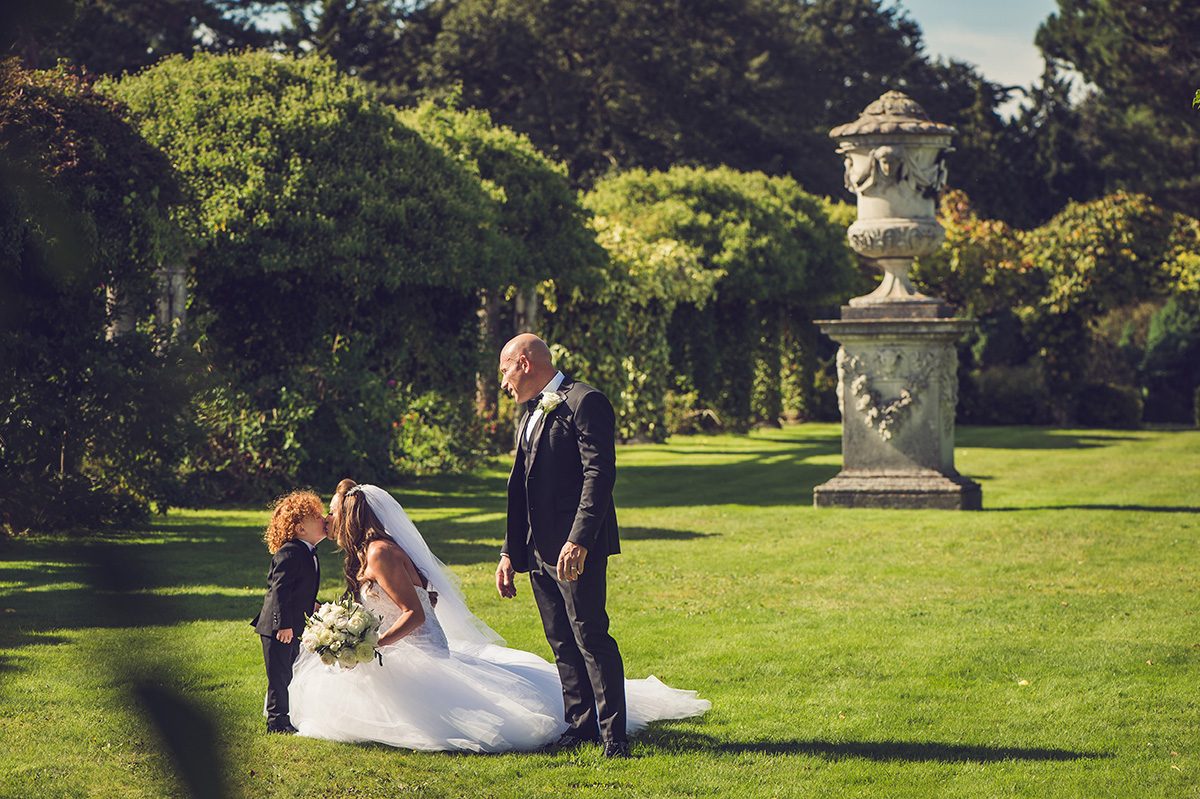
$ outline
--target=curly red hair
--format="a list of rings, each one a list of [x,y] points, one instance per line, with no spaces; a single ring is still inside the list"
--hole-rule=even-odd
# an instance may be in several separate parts
[[[295,539],[297,527],[309,516],[324,517],[324,506],[320,498],[312,491],[294,491],[276,500],[273,507],[271,520],[265,531],[264,540],[270,553],[275,554],[287,541]]]

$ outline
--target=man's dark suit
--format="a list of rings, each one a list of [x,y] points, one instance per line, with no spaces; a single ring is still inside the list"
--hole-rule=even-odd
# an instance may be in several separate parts
[[[266,708],[268,729],[290,728],[288,688],[291,682],[293,666],[298,653],[306,615],[313,612],[320,580],[319,564],[307,544],[299,540],[290,540],[274,554],[267,580],[267,590],[261,611],[251,622],[262,638],[264,659],[268,680]],[[292,628],[294,638],[285,645],[275,637],[276,631]]]
[[[623,665],[617,644],[608,632],[609,620],[605,610],[607,557],[620,552],[617,521],[612,494],[615,478],[615,414],[607,398],[593,387],[566,377],[557,391],[566,400],[536,421],[527,442],[524,430],[532,414],[527,412],[519,426],[515,463],[508,482],[508,519],[504,550],[516,572],[530,572],[531,583],[548,641],[553,649],[562,684],[568,732],[581,738],[623,742],[627,739]],[[558,555],[567,540],[588,549],[582,573],[576,581],[558,581],[556,571]]]

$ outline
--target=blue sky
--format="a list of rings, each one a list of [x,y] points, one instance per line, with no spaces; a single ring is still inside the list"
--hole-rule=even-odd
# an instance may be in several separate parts
[[[975,64],[986,78],[1004,85],[1028,86],[1040,77],[1042,70],[1042,59],[1033,41],[1037,28],[1046,17],[1057,10],[1056,0],[898,0],[897,5],[905,9],[923,30],[926,50],[929,55],[950,57]]]

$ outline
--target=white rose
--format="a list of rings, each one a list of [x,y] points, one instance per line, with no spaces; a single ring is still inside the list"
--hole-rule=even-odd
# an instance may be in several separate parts
[[[353,649],[348,649],[342,651],[338,656],[337,661],[340,667],[348,669],[353,668],[358,664],[358,659]]]
[[[350,618],[347,629],[351,633],[357,636],[362,634],[367,628],[369,624],[369,620],[365,614],[361,613],[357,613]]]
[[[376,629],[367,632],[363,640],[363,646],[373,649],[378,646],[380,637],[379,631]]]
[[[360,646],[355,650],[360,663],[367,663],[373,660],[375,656],[375,654],[372,647],[364,646]]]
[[[331,666],[339,662],[336,656],[329,652],[324,652],[319,655],[322,663],[328,666]]]

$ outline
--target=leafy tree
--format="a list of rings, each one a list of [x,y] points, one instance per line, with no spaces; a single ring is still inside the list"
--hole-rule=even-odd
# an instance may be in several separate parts
[[[477,365],[476,288],[511,284],[516,271],[504,258],[495,205],[474,175],[408,127],[363,82],[340,73],[331,60],[315,57],[297,59],[250,51],[236,56],[171,57],[143,72],[110,84],[107,89],[126,102],[143,135],[166,153],[178,171],[192,206],[179,220],[194,240],[195,294],[203,350],[230,384],[216,386],[200,410],[212,430],[210,446],[193,462],[199,478],[218,477],[218,492],[257,491],[298,480],[329,481],[350,472],[372,480],[423,467],[399,430],[413,406],[440,409],[443,417],[422,422],[432,436],[457,409],[468,419]],[[455,445],[442,459],[473,450],[474,425],[458,423],[444,437]],[[443,401],[422,400],[423,392],[435,392]]]
[[[535,327],[537,322],[522,312],[536,303],[535,287],[551,279],[561,285],[601,290],[600,279],[608,257],[597,243],[577,194],[571,187],[562,164],[554,162],[537,150],[526,136],[493,123],[487,111],[461,110],[450,104],[427,102],[398,114],[400,119],[482,183],[495,205],[496,229],[500,240],[495,253],[496,272],[480,290],[480,310],[482,341],[478,386],[480,415],[491,422],[497,421],[498,385],[495,376],[495,357],[511,333]],[[499,437],[507,439],[507,426],[494,425]],[[505,297],[514,297],[514,303],[505,304]]]
[[[420,66],[422,49],[428,46],[448,3],[405,0],[285,0],[275,4],[286,10],[286,23],[277,35],[279,43],[297,53],[314,53],[332,58],[345,71],[372,82],[388,96],[396,97],[392,87],[411,78],[408,72]]]
[[[732,170],[677,167],[661,174],[636,169],[601,180],[584,202],[604,225],[675,254],[661,263],[667,274],[688,273],[695,259],[704,286],[712,285],[712,293],[674,292],[674,308],[658,307],[659,316],[669,317],[670,369],[648,369],[647,380],[679,374],[686,394],[694,390],[701,407],[715,410],[724,424],[739,430],[756,421],[774,422],[788,409],[784,403],[803,403],[811,399],[815,348],[812,318],[817,309],[847,297],[854,277],[843,228],[830,222],[827,205],[802,191],[793,179]],[[588,334],[589,324],[578,323],[568,314],[558,326],[577,329],[576,337],[596,349],[605,338]],[[800,396],[786,397],[784,375],[798,365],[807,373]],[[619,353],[637,363],[639,358],[630,350]],[[646,389],[642,402],[656,393]]]
[[[1001,215],[1019,227],[1032,228],[1044,223],[1071,201],[1089,201],[1104,194],[1105,178],[1080,139],[1079,130],[1083,123],[1083,111],[1071,99],[1072,81],[1053,61],[1047,61],[1040,80],[1026,92],[1027,103],[1021,107],[1007,141],[1011,162],[1011,176],[1021,189],[1019,193],[1009,192],[1005,198],[1016,201],[1017,207]]]
[[[10,59],[0,62],[0,277],[0,510],[6,524],[17,528],[70,529],[139,520],[152,502],[164,503],[171,493],[171,473],[190,431],[185,415],[190,389],[177,347],[154,321],[157,267],[179,258],[182,238],[168,216],[180,197],[168,162],[122,120],[122,108],[72,71],[29,72]]]
[[[251,0],[52,0],[46,9],[39,3],[18,3],[18,8],[28,9],[13,27],[0,29],[9,31],[7,46],[17,50],[29,66],[50,67],[59,59],[66,59],[93,72],[115,75],[149,66],[167,55],[203,50],[216,51],[238,49],[265,43],[268,37],[254,26],[254,16],[262,4]]]
[[[1021,208],[1021,192],[1012,186],[1007,157],[995,141],[1004,125],[994,112],[1008,91],[985,81],[964,64],[930,64],[922,52],[921,29],[897,6],[877,0],[816,0],[804,3],[770,0],[637,3],[626,0],[580,0],[546,3],[536,0],[464,0],[426,3],[325,1],[309,4],[297,1],[285,43],[329,54],[344,67],[377,83],[390,98],[401,102],[460,93],[466,105],[488,110],[497,122],[527,134],[538,148],[564,163],[576,184],[587,186],[609,171],[636,167],[662,170],[678,164],[721,166],[795,176],[809,191],[831,195],[841,191],[842,175],[826,133],[892,87],[909,91],[941,118],[961,127],[960,152],[952,156],[952,172],[961,185],[983,197],[982,187],[1001,192],[1000,211]]]
[[[1130,0],[1059,0],[1059,10],[1042,24],[1035,40],[1047,59],[1072,66],[1095,91],[1081,106],[1080,141],[1093,166],[1105,176],[1105,191],[1124,189],[1150,194],[1161,204],[1186,213],[1200,206],[1200,155],[1193,144],[1200,135],[1200,122],[1181,99],[1192,93],[1197,66],[1200,62],[1200,5],[1182,0],[1147,3]]]
[[[1106,344],[1099,328],[1110,319],[1130,319],[1134,311],[1147,315],[1172,296],[1186,308],[1193,308],[1200,288],[1200,222],[1158,207],[1147,196],[1119,193],[1088,203],[1071,203],[1046,224],[1028,231],[1016,230],[996,220],[982,219],[972,210],[965,195],[953,191],[944,197],[939,214],[948,234],[942,251],[919,261],[915,274],[924,291],[949,298],[980,322],[980,331],[963,361],[968,378],[961,389],[965,407],[975,421],[1115,421],[1103,407],[1107,401],[1125,409],[1118,420],[1125,424],[1140,407],[1136,397],[1129,397],[1136,374],[1121,378],[1122,385],[1101,385],[1121,371],[1104,359],[1133,360],[1126,371],[1134,373],[1140,360],[1143,382],[1155,375],[1176,384],[1171,405],[1177,418],[1186,415],[1191,395],[1185,379],[1170,360],[1174,345],[1161,347],[1161,353],[1149,360]],[[988,409],[987,401],[998,396],[1018,396],[1028,412],[1043,404],[1040,412],[1012,419],[1007,408]],[[987,384],[986,395],[973,407],[973,383]],[[1165,341],[1187,340],[1188,335],[1159,336]],[[1149,418],[1157,414],[1150,402],[1146,410]],[[1184,329],[1173,320],[1166,327]]]

